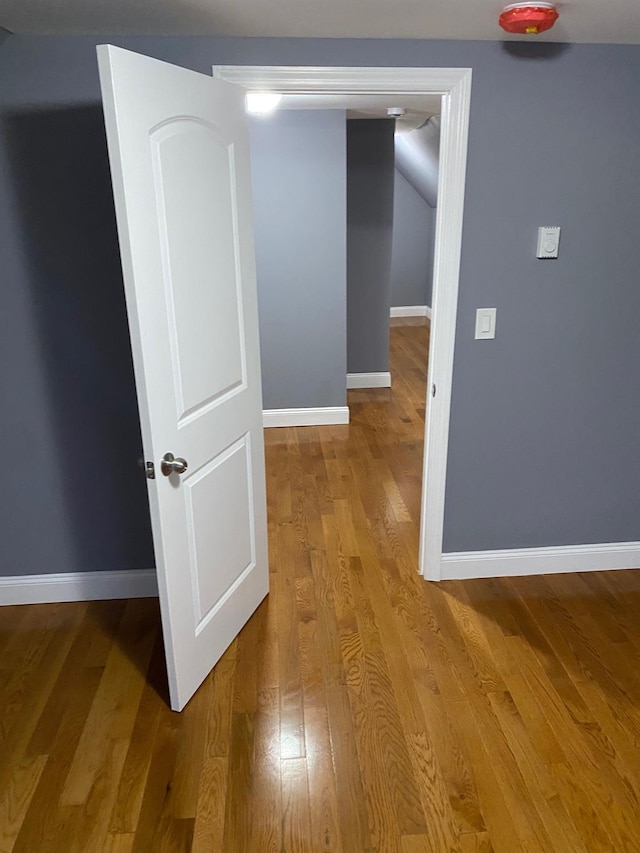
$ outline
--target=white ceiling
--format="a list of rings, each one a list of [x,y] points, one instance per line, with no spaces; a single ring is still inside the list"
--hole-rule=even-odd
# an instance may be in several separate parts
[[[338,37],[496,40],[501,38],[514,39],[500,31],[496,20],[503,5],[499,0],[0,0],[0,25],[13,32],[51,34],[55,33],[205,35],[308,37]],[[528,40],[615,43],[640,43],[640,0],[568,0],[557,4],[562,17],[553,30]]]
[[[334,93],[332,94],[284,94],[277,109],[298,110],[332,109],[345,110],[349,119],[373,119],[388,118],[387,111],[388,107],[401,107],[407,112],[404,116],[396,120],[396,129],[401,130],[411,130],[422,126],[431,116],[441,114],[441,97],[434,95],[406,95],[390,99],[389,95],[358,95]]]

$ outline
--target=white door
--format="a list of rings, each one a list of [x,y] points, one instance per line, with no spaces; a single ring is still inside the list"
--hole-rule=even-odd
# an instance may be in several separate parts
[[[247,127],[244,110],[244,91],[237,86],[110,46],[97,48],[145,456],[156,468],[148,484],[172,709],[181,710],[268,591],[265,487],[257,307]],[[166,453],[177,459],[162,464]]]

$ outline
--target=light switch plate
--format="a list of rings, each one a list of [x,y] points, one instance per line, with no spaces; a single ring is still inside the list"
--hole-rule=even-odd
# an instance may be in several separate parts
[[[538,230],[537,258],[542,259],[554,259],[558,258],[559,249],[560,231],[560,226],[541,226]]]
[[[490,339],[495,339],[496,316],[497,308],[481,308],[476,311],[475,340]]]

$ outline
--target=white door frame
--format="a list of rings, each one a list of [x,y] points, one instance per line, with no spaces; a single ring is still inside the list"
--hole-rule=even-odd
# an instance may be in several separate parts
[[[427,580],[440,580],[442,576],[442,555],[446,475],[462,233],[472,69],[440,68],[213,66],[213,75],[251,90],[279,92],[285,94],[305,94],[334,93],[368,95],[374,94],[442,96],[439,186],[435,240],[431,330],[427,388],[427,394],[431,396],[426,416],[421,516],[419,570]]]

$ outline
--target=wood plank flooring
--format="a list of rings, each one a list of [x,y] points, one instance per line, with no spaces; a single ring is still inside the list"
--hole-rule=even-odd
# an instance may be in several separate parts
[[[191,851],[195,853],[439,853],[639,851],[640,841],[640,572],[623,572],[427,584],[416,574],[428,327],[405,320],[392,327],[392,390],[350,391],[351,426],[269,430],[266,438],[271,561],[271,593],[181,716],[168,710],[157,602],[141,600],[1,608],[0,615],[0,853]]]

